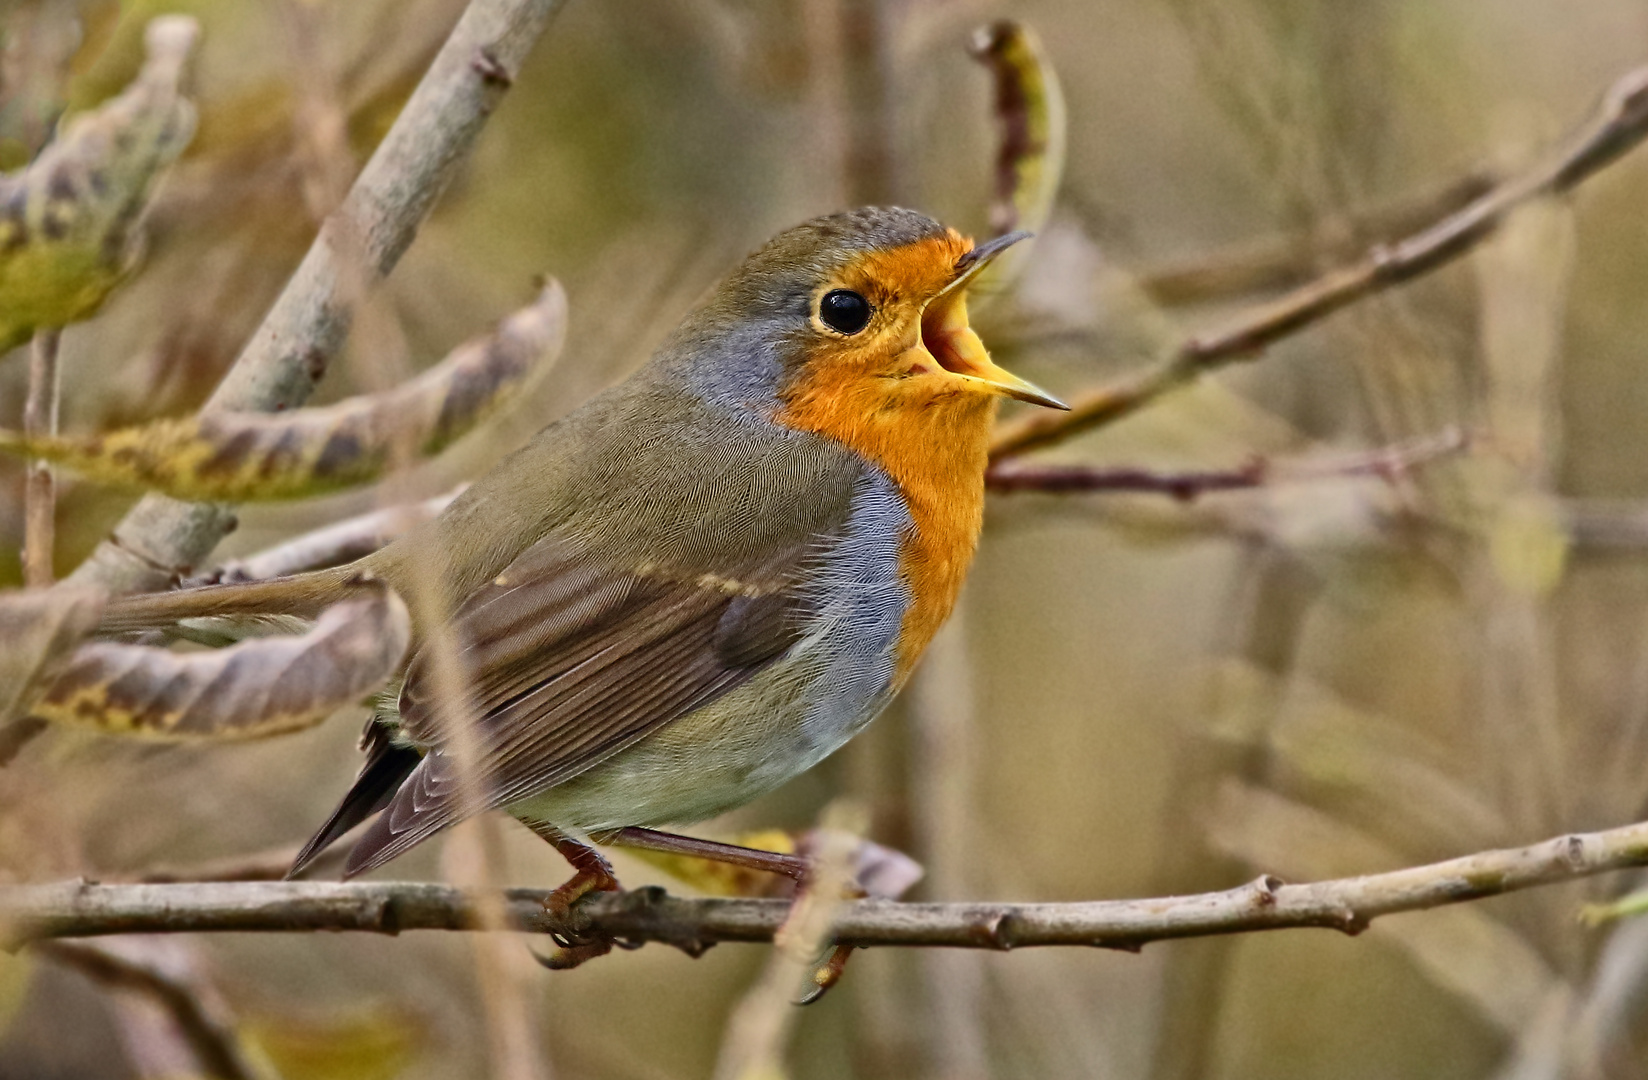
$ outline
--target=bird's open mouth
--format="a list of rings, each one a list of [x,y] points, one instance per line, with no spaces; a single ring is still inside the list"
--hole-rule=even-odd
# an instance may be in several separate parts
[[[964,257],[957,280],[929,302],[921,317],[922,346],[944,370],[973,384],[976,390],[998,394],[1046,407],[1067,410],[1068,406],[1033,384],[1010,373],[993,362],[978,335],[970,326],[966,306],[966,285],[994,255],[1027,234],[1013,234],[977,248]],[[968,259],[982,250],[982,256]]]

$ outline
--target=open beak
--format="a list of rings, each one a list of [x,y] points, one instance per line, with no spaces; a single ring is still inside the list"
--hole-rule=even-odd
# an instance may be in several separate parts
[[[922,346],[945,371],[971,384],[980,392],[991,393],[1054,409],[1068,410],[1068,406],[1037,386],[1010,373],[993,362],[979,337],[970,327],[966,309],[966,286],[1000,253],[1031,234],[1019,230],[976,247],[960,258],[957,278],[927,304],[922,316],[921,327]]]

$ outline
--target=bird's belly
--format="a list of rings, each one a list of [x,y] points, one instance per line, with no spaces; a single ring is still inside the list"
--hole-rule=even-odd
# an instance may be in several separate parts
[[[579,776],[507,807],[516,817],[591,832],[641,825],[683,824],[703,820],[751,801],[821,761],[869,723],[890,700],[899,635],[910,593],[899,575],[897,542],[909,522],[901,503],[870,491],[834,554],[824,557],[818,585],[820,601],[803,637],[790,651],[735,690],[662,728]]]

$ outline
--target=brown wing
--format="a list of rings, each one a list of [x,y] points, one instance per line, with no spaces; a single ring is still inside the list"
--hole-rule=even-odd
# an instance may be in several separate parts
[[[354,849],[345,870],[347,876],[374,868],[476,809],[497,807],[571,778],[677,717],[683,716],[744,682],[796,641],[803,603],[795,587],[811,544],[727,573],[680,581],[666,575],[619,571],[593,563],[578,546],[552,535],[528,550],[460,608],[453,620],[476,723],[467,728],[472,745],[460,751],[441,723],[428,649],[413,658],[401,696],[402,722],[408,736],[432,748]],[[461,752],[473,758],[480,796],[464,799],[456,759]]]

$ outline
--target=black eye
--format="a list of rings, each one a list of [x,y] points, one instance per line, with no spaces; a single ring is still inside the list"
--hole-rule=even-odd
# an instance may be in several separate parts
[[[819,318],[827,326],[841,333],[850,335],[859,332],[867,325],[872,313],[871,305],[862,295],[849,290],[837,289],[829,292],[820,301]]]

